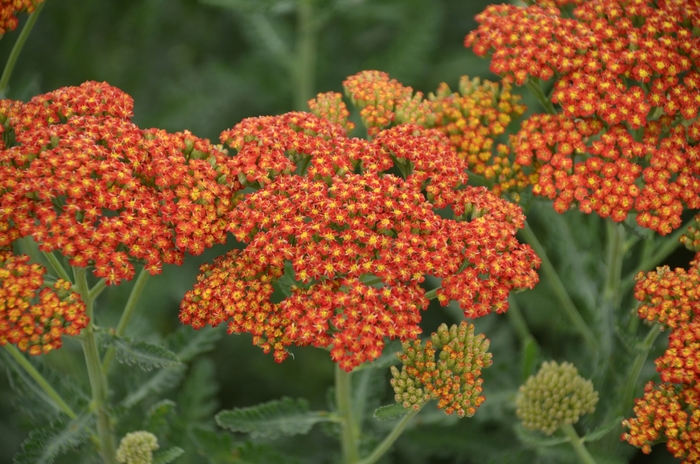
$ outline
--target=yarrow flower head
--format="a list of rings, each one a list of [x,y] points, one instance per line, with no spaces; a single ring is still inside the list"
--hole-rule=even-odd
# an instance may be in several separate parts
[[[491,366],[491,353],[487,352],[490,342],[482,334],[474,335],[474,325],[463,322],[459,326],[453,325],[449,328],[443,323],[425,344],[419,340],[403,342],[403,351],[396,354],[403,365],[400,372],[395,366],[391,367],[392,378],[391,383],[395,393],[395,400],[406,408],[421,409],[429,400],[438,400],[437,406],[448,414],[456,413],[461,417],[472,417],[483,402],[481,370]],[[440,349],[437,360],[435,356]]]
[[[529,377],[525,384],[520,387],[520,391],[516,403],[516,413],[526,428],[541,431],[548,435],[553,434],[559,427],[576,423],[582,415],[594,412],[598,399],[598,394],[595,390],[591,381],[581,377],[573,364],[566,362],[559,364],[554,361],[544,362],[537,374]]]
[[[668,347],[662,356],[656,359],[656,369],[661,378],[661,383],[648,382],[643,397],[635,400],[634,417],[623,422],[625,429],[622,439],[633,445],[641,448],[644,453],[651,453],[651,445],[665,438],[668,451],[685,463],[700,463],[700,354],[700,321],[697,317],[700,312],[700,300],[698,296],[700,255],[696,255],[688,271],[678,268],[672,271],[666,265],[654,271],[638,275],[635,297],[643,302],[639,309],[639,316],[650,321],[656,321],[672,329],[669,338]]]
[[[290,345],[330,347],[332,357],[345,371],[380,356],[385,339],[415,340],[419,333],[420,311],[429,305],[421,284],[426,274],[444,279],[437,295],[443,305],[457,298],[468,317],[506,311],[509,290],[534,286],[538,260],[530,248],[518,243],[514,235],[525,219],[518,207],[499,199],[483,189],[466,186],[465,164],[440,132],[409,123],[377,132],[371,141],[348,138],[342,125],[303,112],[273,117],[252,118],[221,134],[221,139],[237,152],[231,163],[242,184],[259,190],[243,196],[228,217],[228,230],[248,247],[228,253],[211,265],[205,265],[193,290],[187,293],[181,305],[180,320],[197,328],[228,321],[230,333],[253,333],[253,342],[282,362]],[[272,295],[282,276],[294,283],[281,302],[272,302]],[[451,207],[458,219],[443,219],[433,208]],[[395,167],[403,176],[386,173]]]
[[[88,325],[88,319],[85,313],[85,305],[77,294],[71,291],[71,283],[59,279],[49,285],[44,278],[45,270],[40,264],[30,264],[28,256],[15,256],[9,251],[0,251],[0,345],[13,344],[23,351],[27,351],[33,356],[47,353],[62,346],[61,335],[75,336]]]
[[[700,386],[697,382],[693,385],[664,382],[657,386],[654,382],[649,382],[645,387],[643,398],[636,399],[634,409],[634,417],[622,422],[626,430],[622,435],[622,440],[640,448],[645,455],[651,453],[651,446],[662,440],[666,441],[667,448],[675,458],[680,459],[683,464],[700,463],[700,394]]]
[[[549,111],[556,112],[551,103],[559,105],[561,112],[555,115],[536,115],[510,140],[516,152],[516,161],[532,179],[534,193],[554,200],[557,211],[563,212],[574,204],[587,213],[594,212],[619,222],[634,212],[640,226],[665,234],[679,227],[684,208],[695,209],[700,207],[699,123],[697,117],[700,106],[700,49],[695,32],[700,25],[698,0],[661,2],[614,0],[576,2],[571,18],[567,18],[549,1],[522,8],[512,5],[492,5],[476,18],[481,26],[466,37],[465,44],[480,55],[491,54],[491,69],[509,82],[539,86],[539,80],[555,79]]]
[[[16,15],[23,12],[32,13],[39,4],[43,3],[44,0],[0,0],[0,37],[8,31],[12,31],[16,29],[19,23],[19,20]]]
[[[128,432],[121,440],[119,446],[116,452],[116,458],[119,463],[126,464],[151,464],[153,461],[153,452],[159,448],[158,442],[156,436],[149,432],[145,431]]]
[[[78,87],[68,87],[35,97],[26,104],[5,104],[1,107],[5,146],[0,152],[0,246],[7,246],[19,237],[31,236],[44,252],[59,251],[70,260],[72,266],[94,266],[94,275],[104,278],[109,285],[133,278],[135,263],[143,263],[151,274],[160,273],[164,263],[181,264],[185,251],[196,255],[216,243],[224,243],[226,236],[226,214],[234,207],[234,192],[241,187],[237,179],[231,177],[226,154],[206,141],[187,132],[172,134],[156,129],[142,130],[129,121],[134,103],[128,95],[104,83],[88,82]]]

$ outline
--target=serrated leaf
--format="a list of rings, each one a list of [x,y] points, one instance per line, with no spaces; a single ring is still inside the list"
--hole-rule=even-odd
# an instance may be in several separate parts
[[[202,428],[194,428],[190,430],[189,436],[196,447],[198,453],[208,459],[211,464],[217,464],[232,463],[236,462],[236,458],[233,452],[237,445],[233,438],[230,434],[223,432],[219,432]]]
[[[238,408],[219,412],[215,417],[217,424],[232,431],[237,432],[249,433],[252,439],[271,439],[282,435],[289,436],[308,433],[314,424],[330,420],[328,413],[320,411],[309,411],[307,400],[301,399],[283,398],[247,408]]]
[[[44,428],[32,431],[22,445],[22,451],[14,456],[14,463],[19,464],[51,464],[57,456],[80,446],[86,442],[90,435],[90,429],[94,418],[93,414],[85,414],[71,421],[58,421]]]
[[[154,453],[152,464],[167,464],[174,461],[179,457],[185,452],[182,448],[176,447],[170,447],[172,448]]]
[[[211,359],[205,358],[200,358],[193,364],[178,396],[179,413],[178,418],[188,424],[192,425],[200,421],[209,420],[218,408],[218,403],[216,396],[219,388],[216,379],[216,368],[214,363]]]
[[[413,410],[405,408],[400,404],[393,404],[379,407],[374,412],[374,416],[377,420],[384,421],[393,420],[404,416]]]
[[[592,432],[582,437],[582,441],[587,441],[589,442],[598,440],[609,433],[616,427],[621,426],[622,421],[624,420],[624,416],[620,416],[613,419],[606,424],[600,426]]]
[[[162,369],[157,372],[149,379],[132,392],[121,401],[119,405],[125,409],[129,409],[150,395],[156,393],[160,393],[175,388],[182,380],[186,368],[183,364],[173,367]]]
[[[171,367],[180,364],[180,361],[175,353],[161,346],[143,341],[136,342],[128,337],[123,337],[112,334],[106,334],[103,339],[104,344],[114,347],[117,359],[121,363],[129,365],[137,365],[144,370],[149,371],[155,368]]]
[[[182,363],[186,363],[190,361],[199,354],[210,351],[214,348],[215,344],[222,336],[225,330],[225,323],[215,328],[206,327],[198,330],[196,330],[189,326],[182,326],[166,338],[165,342],[167,347],[172,351],[176,353],[177,357]]]
[[[570,441],[568,437],[552,436],[548,437],[539,432],[530,431],[526,429],[521,425],[517,425],[514,429],[519,440],[525,445],[532,448],[541,447],[550,447],[569,442]]]
[[[171,400],[165,399],[153,405],[149,410],[144,421],[143,428],[157,436],[161,436],[166,435],[170,428],[170,424],[175,417],[176,403]]]

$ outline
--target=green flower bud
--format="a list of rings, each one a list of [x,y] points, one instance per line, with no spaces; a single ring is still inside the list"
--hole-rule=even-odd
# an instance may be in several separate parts
[[[594,412],[598,399],[598,394],[595,390],[591,381],[581,377],[573,364],[565,362],[560,365],[554,361],[544,363],[536,375],[529,377],[525,384],[520,387],[520,393],[516,402],[516,413],[527,429],[539,430],[550,436],[562,425],[576,423],[582,415]]]
[[[153,459],[152,452],[159,448],[156,436],[149,432],[145,431],[138,431],[126,434],[121,440],[118,448],[116,452],[117,461],[123,464],[151,464]]]

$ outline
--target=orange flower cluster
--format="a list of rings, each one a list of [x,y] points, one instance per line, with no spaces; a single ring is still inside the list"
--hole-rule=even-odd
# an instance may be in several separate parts
[[[232,193],[241,187],[237,179],[232,179],[226,153],[187,132],[172,134],[156,129],[142,130],[129,121],[134,103],[128,95],[104,83],[87,82],[79,87],[68,87],[35,97],[26,104],[5,103],[1,106],[5,145],[0,152],[0,245],[4,248],[20,237],[31,236],[44,252],[59,251],[75,266],[94,266],[94,274],[112,285],[134,276],[134,262],[143,263],[152,275],[161,272],[163,263],[180,264],[186,252],[198,254],[215,243],[223,243],[226,238],[226,215],[233,207]]]
[[[46,286],[44,280],[45,269],[37,264],[29,264],[29,256],[15,256],[9,251],[0,251],[0,345],[14,344],[23,351],[27,351],[32,355],[44,354],[62,346],[61,335],[75,336],[88,324],[84,304],[78,295],[70,291],[71,283],[59,279],[50,287]]]
[[[635,297],[644,303],[639,307],[639,316],[649,321],[662,323],[672,329],[667,350],[655,361],[662,382],[657,385],[650,381],[646,386],[644,396],[636,401],[634,412],[635,416],[622,424],[628,429],[621,438],[648,454],[651,450],[651,445],[662,437],[666,438],[668,451],[686,463],[700,463],[700,319],[696,319],[700,312],[700,255],[697,255],[688,271],[679,268],[672,271],[667,267],[660,267],[654,272],[640,273],[635,290]]]
[[[380,355],[386,339],[414,340],[420,332],[420,313],[429,303],[420,284],[427,273],[444,280],[437,295],[442,305],[456,298],[469,318],[507,309],[507,295],[513,289],[533,287],[539,261],[530,248],[517,242],[515,234],[525,221],[520,209],[481,188],[465,187],[464,163],[441,133],[411,123],[378,132],[372,141],[347,138],[342,126],[306,113],[290,113],[279,116],[247,119],[220,137],[238,152],[232,161],[243,183],[260,189],[242,198],[229,216],[229,231],[248,246],[204,266],[194,289],[187,293],[181,305],[180,320],[197,328],[229,321],[229,333],[252,333],[256,344],[282,362],[290,345],[331,347],[331,357],[347,371]],[[273,302],[274,285],[285,273],[296,282],[286,300]],[[435,213],[434,208],[452,207],[457,219],[446,219]],[[387,173],[391,168],[403,172],[403,178]]]
[[[574,7],[572,19],[562,17],[558,8],[534,5],[524,8],[508,5],[490,6],[477,17],[480,27],[466,37],[465,44],[480,55],[492,54],[491,70],[503,76],[504,80],[521,84],[530,81],[555,79],[551,101],[561,107],[561,114],[545,117],[537,116],[524,124],[521,132],[510,140],[516,151],[516,162],[528,169],[537,193],[554,200],[556,209],[561,212],[576,203],[583,212],[593,212],[620,222],[635,209],[639,225],[665,235],[681,225],[680,215],[684,208],[700,208],[700,123],[696,119],[700,105],[700,41],[692,31],[700,26],[699,1],[593,0]]]
[[[395,392],[395,400],[406,408],[421,409],[425,403],[433,399],[438,400],[437,406],[448,414],[456,413],[461,417],[472,417],[485,399],[482,388],[481,370],[492,366],[491,353],[487,352],[490,342],[482,334],[474,335],[474,326],[463,321],[459,326],[453,325],[448,329],[443,323],[425,344],[418,340],[403,343],[403,351],[396,354],[403,365],[400,372],[395,366],[391,366],[392,379],[391,384]],[[435,356],[437,350],[441,350],[436,361]]]
[[[498,195],[510,191],[517,200],[518,192],[530,184],[518,165],[510,160],[510,153],[506,145],[499,145],[494,155],[494,142],[505,130],[512,120],[521,116],[525,110],[525,106],[518,103],[521,96],[511,94],[509,84],[501,86],[490,81],[470,80],[466,75],[460,80],[458,92],[452,92],[446,84],[441,84],[436,93],[424,98],[421,92],[413,93],[413,89],[404,86],[384,73],[377,71],[363,71],[347,79],[344,83],[345,91],[355,105],[361,108],[362,121],[371,136],[376,135],[378,131],[394,124],[412,123],[436,129],[446,135],[461,157],[466,159],[469,170],[495,183],[492,191]],[[314,107],[319,104],[312,100]],[[342,110],[335,110],[335,114]]]
[[[4,35],[7,31],[11,31],[17,28],[19,21],[16,14],[26,11],[28,13],[32,13],[38,4],[43,3],[44,0],[0,0],[0,36]]]

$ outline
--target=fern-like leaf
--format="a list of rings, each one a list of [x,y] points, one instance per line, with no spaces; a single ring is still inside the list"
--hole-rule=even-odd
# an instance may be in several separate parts
[[[289,436],[308,433],[315,423],[331,420],[327,412],[317,411],[309,411],[308,402],[303,399],[284,398],[281,400],[277,400],[246,408],[238,408],[219,412],[215,417],[217,424],[232,431],[237,432],[249,433],[252,439],[271,439],[283,435]]]
[[[94,419],[93,414],[85,414],[71,421],[57,421],[44,428],[32,431],[22,445],[22,451],[13,457],[15,464],[51,464],[56,457],[83,444],[88,440]]]
[[[144,421],[143,428],[157,436],[162,436],[167,435],[170,430],[170,426],[176,415],[176,403],[169,399],[165,399],[153,405],[149,410]]]
[[[215,328],[206,327],[198,330],[196,330],[189,326],[182,326],[172,334],[166,338],[165,342],[167,347],[176,354],[178,359],[183,363],[187,363],[198,355],[212,350],[215,344],[221,337],[225,330],[225,324],[222,324]]]
[[[177,447],[171,447],[166,450],[160,451],[154,454],[153,459],[153,464],[167,464],[172,462],[182,455],[185,451],[181,448]]]
[[[112,334],[106,334],[103,338],[103,344],[114,347],[118,361],[128,365],[137,365],[144,370],[149,371],[155,368],[171,367],[180,364],[180,362],[176,354],[159,345],[153,344],[143,341],[136,342],[128,337],[123,337]]]
[[[142,384],[123,399],[118,406],[128,409],[132,407],[147,397],[152,394],[159,393],[175,388],[182,380],[186,367],[183,365],[178,365],[173,367],[162,369],[155,373],[152,377]]]
[[[411,409],[404,408],[401,404],[396,404],[381,406],[374,411],[374,418],[381,421],[387,421],[397,419],[402,417],[411,412]]]

